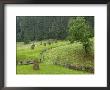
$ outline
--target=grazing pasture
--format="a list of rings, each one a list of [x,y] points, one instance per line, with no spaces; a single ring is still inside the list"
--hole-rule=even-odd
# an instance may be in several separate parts
[[[16,74],[94,74],[94,16],[17,16],[16,19]]]
[[[35,47],[36,48],[32,49],[31,48],[32,43],[26,45],[21,42],[17,43],[17,62],[23,61],[22,62],[23,65],[18,64],[17,67],[17,74],[50,74],[48,73],[53,74],[84,74],[93,73],[93,69],[92,71],[88,70],[86,70],[87,67],[91,67],[90,68],[94,67],[94,63],[92,55],[85,56],[85,53],[82,44],[80,42],[76,42],[72,44],[68,41],[62,41],[60,40],[56,42],[58,43],[52,42],[50,46],[50,44],[48,44],[48,40],[44,40],[46,41],[42,41],[42,43],[46,43],[47,44],[46,46],[42,44],[41,46],[40,42],[41,44],[41,41],[37,42],[35,42]],[[40,62],[39,67],[41,69],[37,70],[33,70],[33,63],[30,63],[26,65],[26,62],[30,61],[30,62],[34,60],[38,61]],[[40,61],[41,59],[41,63]],[[73,68],[72,66],[73,64]]]

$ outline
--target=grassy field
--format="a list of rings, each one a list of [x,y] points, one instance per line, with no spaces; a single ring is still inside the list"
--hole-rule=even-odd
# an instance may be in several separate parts
[[[47,50],[48,49],[57,47],[62,46],[69,44],[69,42],[65,41],[60,41],[57,43],[53,43],[52,45],[48,45],[48,43],[46,46],[42,45],[40,45],[40,42],[36,42],[38,43],[35,42],[35,45],[36,45],[34,50],[31,49],[31,47],[32,43],[24,45],[23,42],[21,42],[17,43],[17,47],[16,45],[17,49],[17,58],[18,62],[20,60],[26,60],[35,59],[40,57],[40,53],[44,50],[46,49]],[[43,43],[47,41],[42,41]]]
[[[40,64],[40,70],[34,70],[32,69],[32,65],[17,65],[17,72],[15,73],[20,74],[90,74],[88,72],[75,70],[70,69],[62,67],[63,66],[50,65],[44,64]]]
[[[40,63],[40,70],[33,70],[33,69],[32,65],[17,65],[16,69],[16,73],[19,74],[90,74],[90,72],[78,70],[75,70],[63,67],[62,65],[67,64],[71,64],[85,66],[89,66],[94,67],[94,62],[93,57],[89,56],[84,57],[84,52],[82,44],[78,42],[72,44],[68,41],[57,41],[57,43],[53,42],[53,43],[50,44],[52,45],[46,44],[46,46],[45,47],[42,43],[42,46],[40,40],[39,42],[35,42],[35,48],[33,51],[31,48],[32,42],[29,44],[24,44],[23,42],[19,42],[19,44],[17,41],[17,56],[16,54],[17,58],[17,61],[22,61],[33,60],[37,60],[42,59],[42,63]],[[43,60],[41,55],[42,54],[40,54],[43,50],[47,50],[43,53]],[[43,43],[47,43],[47,41],[42,41]],[[55,63],[59,64],[57,65],[53,64]]]

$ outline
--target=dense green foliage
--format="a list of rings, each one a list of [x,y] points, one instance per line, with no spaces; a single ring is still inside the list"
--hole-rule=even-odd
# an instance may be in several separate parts
[[[47,51],[45,54],[45,59],[44,59],[45,61],[44,62],[48,64],[53,64],[62,66],[67,67],[69,67],[74,66],[78,68],[83,67],[80,69],[88,68],[92,68],[94,65],[94,54],[93,56],[94,52],[93,53],[94,49],[93,45],[91,45],[91,48],[88,49],[90,50],[88,55],[85,56],[85,51],[83,47],[83,44],[79,42],[75,42],[75,43],[62,46],[58,47],[52,49]],[[92,40],[89,41],[93,44],[92,41]]]
[[[55,16],[50,17],[50,16],[43,17],[37,16],[39,17],[27,17],[29,16],[25,17],[26,16],[22,17],[17,17],[17,41],[21,41],[25,40],[23,41],[32,40],[30,41],[36,40],[40,40],[52,38],[55,39],[64,39],[67,35],[67,30],[66,30],[68,23],[69,17],[53,17]]]
[[[62,65],[68,65],[73,64],[83,66],[93,66],[93,58],[94,58],[92,54],[94,53],[92,53],[88,56],[85,57],[85,53],[83,47],[83,45],[81,43],[77,42],[75,43],[63,46],[57,47],[47,51],[45,54],[45,60],[44,58],[45,61],[44,62],[48,64],[53,64],[60,65],[64,66]],[[92,46],[92,50],[93,52],[93,48]]]
[[[69,16],[17,16],[16,19],[16,28],[17,32],[16,33],[16,37],[18,42],[22,42],[24,41],[25,43],[29,43],[29,41],[39,40],[50,39],[65,39],[68,35],[68,25],[71,20],[72,17],[74,20],[78,17],[74,16],[75,17]],[[94,21],[94,17],[93,16],[89,17],[86,16],[84,17],[87,23],[93,28]],[[93,29],[92,32],[94,32]]]
[[[72,44],[74,41],[82,42],[83,45],[86,53],[90,52],[88,50],[88,49],[90,45],[89,44],[89,38],[93,37],[93,33],[91,33],[91,31],[92,27],[87,23],[85,18],[83,17],[76,17],[76,19],[72,18],[74,19],[71,19],[71,21],[69,25],[69,36],[68,36],[70,41],[71,41]]]
[[[69,38],[71,42],[78,41],[82,42],[86,42],[88,39],[89,38],[92,36],[93,36],[91,32],[90,33],[91,28],[90,28],[89,24],[87,24],[85,19],[83,18],[85,17],[78,17],[74,20],[75,19],[72,19],[70,24],[69,25]]]

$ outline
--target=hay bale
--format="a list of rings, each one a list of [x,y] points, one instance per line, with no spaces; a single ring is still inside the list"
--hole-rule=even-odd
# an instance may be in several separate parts
[[[46,43],[44,43],[44,46],[46,46]]]
[[[32,45],[31,46],[32,51],[35,47],[35,44],[34,44]]]
[[[34,59],[33,70],[39,70],[40,69],[39,66],[39,62],[35,60]]]

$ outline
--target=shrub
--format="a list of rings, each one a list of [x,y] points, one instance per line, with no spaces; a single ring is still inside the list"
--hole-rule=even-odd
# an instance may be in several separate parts
[[[31,47],[31,49],[34,49],[35,48],[35,44],[32,44]]]
[[[46,43],[44,43],[44,46],[46,46]]]
[[[92,35],[91,30],[91,28],[89,24],[87,23],[85,18],[81,16],[80,17],[76,17],[76,19],[73,18],[70,23],[69,26],[68,34],[69,34],[68,38],[72,44],[74,41],[78,41],[82,42],[83,46],[84,50],[85,48],[85,53],[88,54],[89,42],[89,37],[90,39]]]
[[[75,42],[75,43],[63,46],[62,46],[55,48],[52,49],[47,51],[46,52],[44,55],[44,62],[48,64],[52,64],[59,65],[66,67],[70,67],[70,65],[76,65],[76,67],[80,69],[82,67],[94,67],[94,63],[93,56],[89,56],[85,57],[85,51],[83,47],[83,44],[80,42]],[[93,51],[90,52],[93,54]],[[92,49],[93,49],[92,45],[91,48]]]
[[[29,44],[30,42],[30,40],[24,40],[24,44]]]

